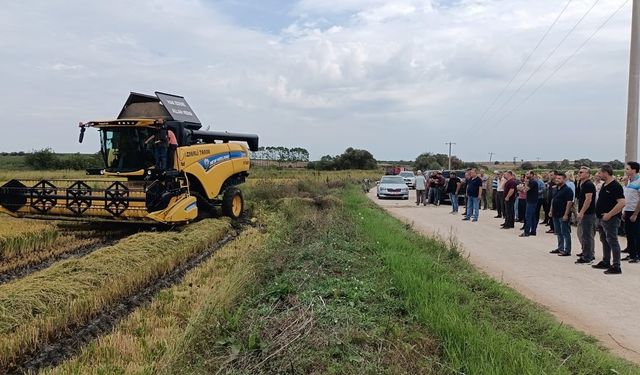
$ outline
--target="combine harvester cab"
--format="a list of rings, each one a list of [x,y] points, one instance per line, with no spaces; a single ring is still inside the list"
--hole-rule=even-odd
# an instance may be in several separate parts
[[[131,93],[117,119],[106,121],[93,121],[80,124],[80,143],[87,128],[99,130],[104,168],[87,170],[87,174],[101,177],[79,180],[12,180],[0,187],[0,211],[18,217],[46,219],[94,220],[173,224],[186,223],[199,217],[216,215],[220,209],[224,215],[236,219],[241,216],[244,206],[243,196],[237,186],[245,181],[250,167],[250,152],[258,149],[258,135],[205,131],[201,130],[202,125],[184,98],[179,96],[157,92],[153,95]],[[176,150],[168,153],[170,168],[156,171],[153,142],[146,142],[164,126],[175,134],[178,144]]]

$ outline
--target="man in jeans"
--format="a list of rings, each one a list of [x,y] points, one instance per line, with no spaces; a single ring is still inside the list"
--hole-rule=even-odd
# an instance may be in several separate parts
[[[460,188],[462,184],[460,178],[458,178],[454,171],[450,172],[449,180],[446,187],[446,190],[451,202],[452,208],[451,214],[457,214],[459,210],[458,193],[459,195]]]
[[[556,181],[557,191],[552,201],[550,214],[554,224],[555,231],[558,241],[558,247],[550,252],[552,254],[557,254],[560,256],[571,256],[571,229],[569,220],[574,197],[573,190],[566,185],[566,174],[561,172],[556,174]]]
[[[537,210],[538,205],[539,187],[535,173],[531,171],[526,174],[527,178],[525,187],[526,197],[525,222],[524,231],[519,237],[523,237],[536,236],[539,217],[535,216],[540,213]]]
[[[618,231],[621,220],[620,215],[625,205],[624,193],[622,187],[613,176],[613,170],[611,166],[607,165],[603,165],[600,169],[599,174],[603,184],[600,190],[596,204],[597,227],[603,247],[603,260],[592,267],[598,269],[605,269],[605,274],[622,274],[620,264],[621,251],[618,239]],[[613,254],[613,263],[610,262]]]
[[[482,183],[483,185],[482,179],[478,176],[475,168],[472,168],[469,172],[469,180],[467,183],[467,197],[469,201],[467,207],[467,211],[466,216],[462,221],[468,221],[473,218],[472,222],[477,222],[479,217],[480,202],[480,198],[482,194]]]
[[[426,180],[421,170],[418,170],[415,178],[416,196],[416,204],[418,207],[421,203],[426,206]]]
[[[625,231],[627,239],[627,247],[629,255],[622,259],[624,261],[628,260],[631,263],[639,263],[640,229],[640,220],[638,220],[638,215],[640,211],[640,176],[638,173],[640,169],[640,164],[636,162],[627,162],[625,169],[625,173],[627,177],[627,182],[624,188],[625,204],[624,213],[622,218],[624,222]]]
[[[582,252],[579,259],[574,263],[579,264],[590,264],[594,259],[594,241],[596,226],[595,204],[596,200],[596,188],[591,179],[589,167],[584,166],[580,168],[578,177],[579,183],[577,191],[578,199],[578,212],[577,216],[580,235]]]

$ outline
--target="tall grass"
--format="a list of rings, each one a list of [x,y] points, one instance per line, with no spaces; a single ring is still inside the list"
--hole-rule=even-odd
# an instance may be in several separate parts
[[[611,373],[638,374],[640,369],[609,354],[596,343],[594,339],[558,322],[548,313],[539,308],[511,289],[476,271],[455,249],[435,239],[425,238],[413,232],[400,222],[373,205],[367,198],[351,189],[346,196],[346,204],[352,212],[361,237],[383,257],[388,271],[393,275],[410,311],[441,341],[441,347],[450,367],[459,373],[472,374],[605,374]]]
[[[176,267],[193,255],[202,251],[221,239],[229,229],[229,222],[225,220],[207,220],[190,225],[181,232],[144,233],[131,236],[114,245],[101,249],[82,258],[63,261],[39,272],[0,286],[0,368],[4,367],[20,355],[34,349],[36,345],[46,343],[50,337],[72,324],[84,322],[106,307],[124,297],[130,295],[144,285]]]

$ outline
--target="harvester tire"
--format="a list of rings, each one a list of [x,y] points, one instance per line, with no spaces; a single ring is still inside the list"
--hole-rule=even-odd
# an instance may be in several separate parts
[[[223,194],[222,205],[222,211],[223,215],[231,218],[235,220],[236,219],[240,218],[244,209],[244,200],[241,192],[238,188],[230,187],[225,190]]]

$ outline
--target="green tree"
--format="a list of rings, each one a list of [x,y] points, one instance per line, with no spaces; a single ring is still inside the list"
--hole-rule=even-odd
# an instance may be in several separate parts
[[[625,165],[625,164],[617,159],[615,160],[610,162],[609,165],[615,170],[619,170],[624,169]]]
[[[59,163],[59,159],[58,157],[51,148],[46,148],[39,150],[35,150],[27,155],[25,159],[26,164],[33,169],[40,170],[56,169]]]

